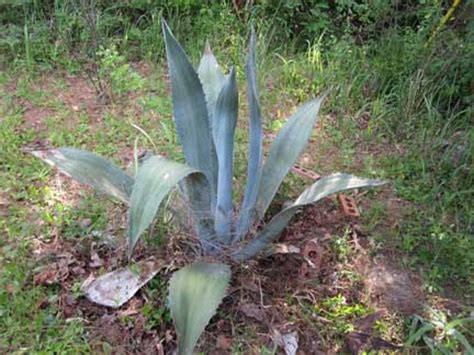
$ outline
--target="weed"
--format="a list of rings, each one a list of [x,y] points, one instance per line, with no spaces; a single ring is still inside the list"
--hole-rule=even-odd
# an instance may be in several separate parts
[[[407,346],[414,346],[418,343],[423,342],[426,347],[433,353],[441,353],[446,354],[457,353],[462,351],[467,354],[473,353],[473,348],[468,339],[468,334],[473,335],[466,326],[470,323],[474,322],[473,318],[465,318],[459,317],[449,322],[446,314],[441,311],[430,308],[426,308],[430,318],[426,319],[417,315],[413,316],[409,329],[408,339],[406,341]]]
[[[105,90],[108,92],[108,96],[113,99],[115,97],[122,98],[130,92],[139,90],[143,85],[143,80],[137,72],[131,70],[130,65],[125,61],[125,57],[120,55],[117,50],[116,46],[112,45],[111,47],[100,49],[97,54],[99,69],[98,74],[106,84]]]
[[[349,244],[349,239],[351,231],[347,228],[341,236],[332,236],[331,239],[331,247],[336,256],[339,261],[343,262],[347,261],[352,249],[350,245]]]
[[[338,334],[345,334],[354,331],[353,321],[356,319],[368,314],[369,311],[367,307],[361,304],[353,304],[349,303],[344,295],[340,294],[333,297],[328,298],[319,303],[314,306],[314,312],[319,315],[329,320],[329,327]]]

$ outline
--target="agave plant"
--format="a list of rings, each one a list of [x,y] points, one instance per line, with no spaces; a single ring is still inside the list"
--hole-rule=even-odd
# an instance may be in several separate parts
[[[346,190],[381,185],[380,181],[360,178],[342,173],[333,174],[322,178],[310,186],[290,205],[274,216],[268,224],[262,226],[261,222],[279,187],[308,141],[317,118],[324,95],[303,104],[287,121],[272,144],[265,162],[263,158],[262,141],[263,137],[256,69],[256,36],[252,28],[246,72],[249,119],[249,138],[247,180],[241,207],[235,211],[232,195],[234,137],[238,113],[238,95],[235,70],[231,69],[227,76],[223,73],[208,45],[196,72],[167,25],[163,20],[163,29],[172,88],[173,116],[186,164],[177,163],[160,156],[152,156],[143,162],[133,178],[114,164],[92,153],[72,148],[35,151],[34,154],[80,182],[87,184],[129,205],[129,219],[128,244],[130,255],[140,237],[153,221],[164,198],[176,186],[189,204],[195,221],[196,231],[203,253],[241,262],[255,256],[277,239],[290,220],[303,206],[314,203],[329,195]],[[230,267],[224,263],[211,263],[200,260],[176,272],[170,282],[169,305],[176,327],[180,354],[191,354],[199,337],[224,296],[231,276]]]

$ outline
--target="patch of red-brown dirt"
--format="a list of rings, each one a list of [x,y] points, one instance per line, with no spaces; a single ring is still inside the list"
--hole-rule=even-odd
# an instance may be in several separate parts
[[[373,300],[374,309],[391,311],[406,302],[407,297],[419,297],[417,291],[407,289],[409,278],[398,268],[389,263],[372,268],[373,261],[369,255],[370,242],[359,225],[358,218],[347,216],[342,212],[335,199],[326,199],[317,205],[307,208],[296,217],[281,237],[276,248],[246,265],[233,265],[233,281],[226,298],[200,340],[198,348],[206,353],[229,354],[236,345],[246,354],[260,353],[263,346],[270,350],[280,342],[283,335],[297,333],[299,354],[321,354],[354,349],[385,349],[395,346],[390,340],[368,336],[363,325],[354,324],[356,332],[340,336],[346,346],[334,348],[334,343],[321,334],[320,328],[331,322],[321,314],[306,311],[327,298],[343,294],[349,303],[359,303]],[[127,303],[116,310],[98,306],[75,293],[74,288],[91,274],[98,275],[126,264],[126,251],[123,247],[125,240],[118,234],[123,234],[123,220],[117,210],[117,216],[112,219],[112,226],[103,235],[75,240],[63,240],[60,236],[37,250],[38,264],[43,266],[35,275],[32,282],[46,285],[57,284],[61,286],[59,307],[64,318],[83,318],[93,350],[99,352],[109,351],[131,354],[168,354],[176,350],[176,335],[166,307],[166,285],[173,271],[194,258],[192,249],[180,236],[175,236],[161,247],[139,247],[136,255],[137,261],[152,256],[166,259],[170,269],[160,272],[155,278],[163,285],[157,289],[153,284],[143,288]],[[344,235],[352,255],[342,262],[340,256],[334,251],[333,240]],[[363,276],[355,281],[341,275],[348,270]],[[106,233],[115,234],[115,244],[105,237]],[[81,221],[80,227],[88,228],[89,221]],[[361,324],[370,322],[360,319]]]
[[[354,324],[356,331],[345,335],[339,335],[345,342],[345,348],[334,348],[334,340],[321,335],[320,328],[332,323],[324,315],[306,311],[328,298],[343,295],[349,303],[364,303],[371,308],[380,310],[380,318],[391,312],[397,312],[401,310],[416,311],[418,307],[406,308],[423,299],[419,292],[419,285],[415,282],[407,282],[411,278],[401,269],[385,269],[395,280],[404,282],[382,283],[371,274],[373,261],[370,255],[370,242],[359,224],[358,218],[350,217],[342,213],[335,200],[326,199],[315,206],[308,207],[293,221],[282,236],[274,251],[245,267],[238,268],[234,271],[235,279],[229,295],[224,301],[222,308],[226,314],[232,314],[231,319],[220,319],[210,325],[201,343],[203,352],[219,348],[219,353],[229,353],[228,339],[238,340],[245,353],[259,353],[262,345],[271,350],[283,334],[290,334],[294,332],[298,335],[299,354],[334,353],[353,349],[378,350],[398,348],[391,339],[383,339],[370,335],[371,327]],[[343,262],[333,247],[334,239],[344,235],[351,255]],[[359,276],[354,280],[344,277],[344,273],[352,273]],[[245,340],[251,333],[258,340]],[[367,278],[372,281],[369,287],[365,280]],[[405,299],[410,296],[414,297],[416,301]],[[368,300],[373,300],[373,304],[367,304]]]
[[[90,118],[99,119],[102,113],[103,106],[99,102],[97,94],[93,88],[89,81],[80,76],[74,76],[66,75],[64,78],[66,82],[67,88],[63,90],[54,90],[57,96],[66,106],[68,108],[76,112],[85,112]]]
[[[367,292],[373,303],[392,311],[401,313],[407,315],[419,314],[423,311],[423,307],[425,299],[421,289],[421,281],[413,275],[391,261],[384,260],[380,262],[372,262],[365,268],[364,273],[366,275],[365,284]]]
[[[60,236],[48,242],[37,242],[34,252],[38,266],[31,282],[44,285],[60,285],[58,304],[62,316],[66,319],[83,319],[91,347],[98,353],[108,352],[130,354],[158,354],[169,353],[176,348],[174,330],[165,313],[162,315],[163,319],[155,319],[162,316],[157,312],[165,309],[165,297],[158,297],[153,288],[144,288],[138,294],[122,307],[115,309],[99,306],[78,295],[76,290],[78,285],[91,275],[97,276],[124,266],[127,262],[124,233],[121,227],[123,221],[121,216],[126,214],[117,210],[116,218],[111,215],[110,227],[103,231],[91,231],[91,234],[78,240],[73,239],[65,240]],[[135,255],[139,259],[149,258],[151,254],[166,259],[167,248],[163,248],[165,252],[161,253],[158,249],[140,247]],[[89,228],[91,220],[78,221],[78,227]],[[163,279],[166,285],[170,272],[156,276]],[[46,307],[49,301],[45,298],[39,306]],[[173,265],[171,259],[168,264]]]
[[[55,111],[48,107],[43,107],[35,106],[30,100],[22,98],[22,99],[17,100],[17,104],[19,104],[23,111],[23,127],[26,128],[33,129],[37,132],[40,132],[46,130],[46,119],[54,117]]]

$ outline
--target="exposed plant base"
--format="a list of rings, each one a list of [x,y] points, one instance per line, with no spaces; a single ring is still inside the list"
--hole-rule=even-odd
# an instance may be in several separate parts
[[[265,347],[272,350],[277,341],[278,335],[296,331],[298,336],[299,349],[307,353],[347,350],[362,318],[376,311],[384,311],[380,321],[390,330],[368,329],[375,336],[367,338],[367,345],[374,339],[383,339],[387,344],[400,345],[402,329],[393,316],[400,310],[382,301],[393,298],[394,289],[377,289],[377,298],[364,283],[366,272],[371,272],[370,239],[363,235],[357,220],[344,216],[334,201],[327,199],[320,204],[307,209],[288,228],[280,242],[299,248],[302,252],[310,240],[318,240],[324,253],[320,269],[313,269],[310,265],[308,274],[302,275],[301,270],[307,261],[299,254],[277,254],[263,258],[246,266],[234,266],[234,277],[229,293],[200,342],[200,350],[208,353],[240,351],[244,353],[256,353]],[[55,252],[49,254],[49,263],[61,259],[65,249],[69,251],[69,262],[63,264],[67,271],[59,282],[61,286],[58,303],[60,313],[66,319],[81,318],[86,328],[90,345],[95,351],[105,351],[109,348],[130,353],[157,352],[162,348],[167,353],[176,348],[176,339],[162,295],[173,270],[193,259],[194,251],[178,237],[168,249],[159,256],[173,266],[170,270],[159,273],[151,284],[143,289],[128,303],[116,310],[97,306],[77,294],[77,287],[88,274],[98,274],[116,267],[119,262],[113,250],[99,249],[95,260],[101,260],[100,268],[83,255],[77,246],[61,239],[56,242]],[[334,306],[323,303],[329,299],[344,299],[344,303]],[[347,307],[349,314],[338,314],[337,307]],[[147,258],[143,248],[138,248],[138,258]],[[346,246],[334,246],[342,237]],[[79,275],[73,272],[74,267],[82,269]],[[178,255],[169,253],[172,249],[181,251]],[[351,310],[352,305],[357,305],[361,309]],[[82,244],[80,249],[87,249],[88,245]],[[147,254],[159,251],[147,249]],[[383,262],[392,263],[395,261],[382,259]],[[417,289],[409,292],[421,292]]]

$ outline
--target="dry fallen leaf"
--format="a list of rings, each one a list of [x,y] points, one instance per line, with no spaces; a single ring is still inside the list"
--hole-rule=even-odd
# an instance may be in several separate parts
[[[128,267],[118,269],[96,278],[90,277],[82,284],[81,289],[89,300],[95,303],[105,306],[115,308],[119,307],[131,299],[139,289],[147,283],[165,266],[163,260],[147,260]]]
[[[168,343],[174,340],[174,338],[171,330],[166,330],[165,335],[165,339],[166,343]]]
[[[290,244],[278,243],[277,243],[269,250],[268,255],[279,254],[297,254],[301,252],[301,249],[298,247]]]
[[[16,289],[15,285],[11,284],[7,284],[6,289],[7,293],[11,295],[14,295],[16,293]]]
[[[360,319],[359,319],[355,322],[357,327],[359,331],[366,333],[371,333],[372,329],[374,326],[375,322],[381,319],[386,314],[384,310],[380,310],[380,311],[375,312],[368,315]]]
[[[157,355],[165,355],[163,345],[161,343],[157,343],[156,346],[156,351]]]
[[[298,335],[295,331],[284,335],[281,335],[278,339],[278,345],[280,345],[284,350],[286,355],[296,355],[298,348]]]
[[[239,308],[241,312],[245,315],[250,318],[255,318],[253,319],[261,320],[265,318],[265,313],[263,309],[259,305],[250,303],[245,303],[247,304],[241,304]]]
[[[216,342],[216,348],[224,350],[228,350],[231,348],[232,344],[232,340],[225,336],[225,335],[222,334],[218,336]]]
[[[59,281],[57,264],[55,263],[50,266],[37,274],[34,277],[34,283],[38,285],[40,284],[47,285],[51,285],[58,282]]]
[[[99,267],[103,266],[103,261],[102,261],[97,253],[98,252],[94,252],[91,256],[91,261],[89,264],[90,267],[93,268],[99,268]]]

